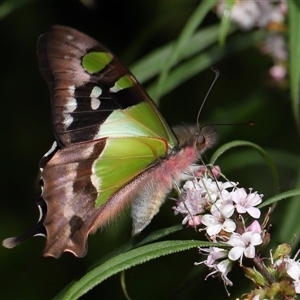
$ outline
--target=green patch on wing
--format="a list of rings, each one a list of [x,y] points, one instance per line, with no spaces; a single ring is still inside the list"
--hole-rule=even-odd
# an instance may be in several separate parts
[[[142,102],[123,110],[119,109],[112,112],[102,125],[101,125],[99,134],[96,138],[115,137],[146,137],[162,139],[166,140],[170,148],[172,148],[177,144],[177,140],[173,133],[169,127],[161,117],[158,111],[151,106],[148,102]]]
[[[135,83],[131,75],[125,75],[119,79],[115,82],[114,86],[110,88],[110,92],[115,93],[116,93],[121,90],[132,87]]]
[[[82,64],[84,68],[87,72],[91,74],[99,72],[103,70],[113,59],[113,57],[111,53],[105,52],[91,52],[87,54],[82,58]]]
[[[104,203],[111,196],[122,187],[128,183],[139,174],[143,171],[154,161],[167,153],[168,149],[166,142],[162,139],[142,137],[129,137],[127,138],[111,138],[107,139],[105,147],[98,160],[94,164],[93,171],[98,178],[100,178],[100,194],[96,201],[96,207],[98,207]]]

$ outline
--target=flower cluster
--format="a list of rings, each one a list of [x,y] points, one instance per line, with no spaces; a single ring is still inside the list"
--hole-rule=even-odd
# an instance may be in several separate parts
[[[266,39],[261,47],[262,52],[270,55],[273,60],[274,64],[269,71],[270,75],[274,80],[276,82],[281,82],[285,79],[287,72],[286,68],[288,56],[286,41],[283,34],[286,29],[285,20],[286,22],[287,8],[287,4],[285,0],[275,1],[255,0],[257,1],[249,0],[242,0],[236,1],[232,7],[227,0],[221,0],[217,6],[217,14],[221,17],[230,17],[232,21],[238,25],[243,30],[249,30],[256,27],[267,30],[268,34]]]
[[[200,254],[207,254],[207,259],[201,262],[195,263],[195,265],[204,264],[212,271],[206,277],[218,275],[222,278],[227,293],[227,286],[233,286],[232,282],[228,277],[228,273],[230,272],[235,261],[239,262],[240,266],[244,268],[246,276],[252,280],[259,286],[261,277],[266,278],[263,282],[264,291],[266,292],[268,284],[272,286],[278,277],[273,274],[277,272],[281,274],[284,268],[286,275],[284,279],[288,278],[294,292],[300,293],[300,263],[287,257],[285,252],[282,249],[280,253],[273,256],[278,260],[273,262],[271,267],[267,268],[262,262],[259,256],[260,252],[270,240],[270,235],[265,229],[266,222],[264,221],[261,225],[258,221],[261,215],[260,211],[256,206],[262,202],[263,195],[255,192],[251,189],[247,192],[244,188],[240,188],[237,183],[229,181],[222,182],[215,178],[220,175],[220,168],[216,167],[209,169],[205,167],[200,167],[200,170],[194,178],[185,182],[182,189],[179,200],[173,208],[176,215],[180,213],[183,217],[182,223],[195,228],[199,228],[199,231],[205,231],[208,240],[214,243],[221,243],[225,246],[223,248],[218,245],[207,248],[199,248]],[[261,267],[262,275],[253,269],[244,267],[242,263],[244,257],[253,260],[256,266]],[[258,293],[251,293],[247,299],[255,299]],[[278,283],[282,285],[282,276]],[[246,221],[251,225],[246,226]],[[258,294],[261,295],[261,289]],[[284,294],[288,295],[289,291]]]
[[[242,188],[238,188],[236,182],[225,182],[217,181],[213,176],[209,176],[210,172],[204,172],[204,175],[185,182],[181,196],[174,208],[175,215],[181,213],[184,217],[182,223],[194,227],[201,226],[201,230],[205,230],[209,240],[216,242],[222,242],[227,244],[232,247],[230,251],[215,247],[208,249],[200,249],[201,253],[208,252],[208,258],[203,263],[214,271],[207,276],[214,274],[220,273],[225,283],[231,285],[231,281],[226,277],[231,268],[233,261],[239,260],[241,265],[243,257],[254,258],[255,254],[255,246],[262,244],[261,228],[256,220],[246,229],[244,225],[243,214],[247,214],[254,218],[260,218],[260,211],[256,206],[262,202],[262,196],[250,189],[249,194]]]

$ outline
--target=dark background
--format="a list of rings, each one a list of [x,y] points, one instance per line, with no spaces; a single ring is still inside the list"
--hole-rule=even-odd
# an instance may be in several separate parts
[[[38,218],[38,212],[35,201],[40,192],[37,182],[39,178],[38,163],[43,154],[49,149],[53,141],[50,114],[50,101],[47,87],[39,73],[36,55],[36,43],[39,36],[55,24],[67,25],[78,29],[95,38],[112,50],[128,66],[153,49],[175,39],[199,1],[168,1],[164,0],[140,1],[136,0],[126,1],[95,1],[96,6],[88,8],[78,1],[44,1],[30,1],[0,20],[0,44],[1,140],[0,144],[1,166],[0,240],[22,233],[31,228]],[[268,70],[272,65],[272,60],[254,47],[229,57],[214,66],[222,73],[211,93],[202,113],[201,121],[205,123],[239,123],[253,120],[256,126],[218,126],[220,136],[219,145],[237,139],[247,140],[256,143],[271,153],[279,170],[282,190],[291,189],[296,182],[296,165],[288,167],[283,161],[287,157],[295,157],[299,152],[299,141],[292,117],[289,90],[273,85],[268,76]],[[41,257],[45,239],[35,238],[11,250],[0,248],[0,299],[51,299],[71,281],[80,278],[96,260],[130,239],[130,220],[124,216],[118,222],[89,238],[89,252],[85,258],[79,259],[65,253],[59,260]],[[166,299],[182,282],[193,267],[193,262],[205,260],[194,250],[161,258],[142,265],[126,272],[127,291],[132,299]],[[180,86],[161,99],[160,106],[162,113],[171,125],[183,122],[195,122],[198,110],[214,77],[214,72],[206,70]],[[220,161],[221,168],[230,180],[240,181],[240,186],[253,188],[264,194],[266,199],[273,194],[273,183],[267,166],[257,154],[243,149],[231,150],[229,156]],[[209,270],[205,271],[195,279],[187,292],[177,299],[198,299],[205,293],[205,299],[216,299],[216,294],[220,295],[223,283],[210,278],[207,282],[203,279]],[[119,275],[107,280],[83,298],[87,299],[124,299],[120,285]],[[145,233],[181,222],[181,217],[174,218],[171,208],[173,204],[170,200],[164,206],[161,213],[155,217]],[[206,18],[203,27],[219,21],[213,11]],[[182,234],[171,238],[196,238],[193,232],[186,230]],[[236,280],[231,292],[240,292],[240,281]],[[237,271],[236,275],[229,275],[231,279],[245,277]],[[278,210],[284,209],[283,203]]]

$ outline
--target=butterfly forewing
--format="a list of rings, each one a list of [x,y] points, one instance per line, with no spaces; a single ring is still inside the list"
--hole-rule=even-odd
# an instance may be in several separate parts
[[[40,37],[38,45],[38,53],[40,69],[49,87],[52,99],[52,112],[55,131],[60,143],[63,145],[115,136],[123,137],[136,135],[149,136],[149,130],[151,135],[166,139],[172,148],[177,142],[175,136],[158,111],[154,104],[149,98],[132,75],[116,58],[109,50],[93,39],[80,32],[73,29],[61,26],[53,26],[50,32]],[[114,112],[123,111],[126,115],[126,110],[138,105],[143,104],[143,109],[151,118],[150,122],[141,127],[139,123],[144,120],[144,115],[137,113],[133,120],[131,116],[118,120],[118,126],[123,129],[121,133],[117,127],[108,131],[101,127],[109,117],[115,119]]]

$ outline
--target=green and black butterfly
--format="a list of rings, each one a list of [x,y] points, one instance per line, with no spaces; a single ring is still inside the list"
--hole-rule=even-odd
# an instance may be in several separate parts
[[[116,218],[126,206],[131,205],[133,224],[133,234],[137,234],[145,228],[158,211],[166,196],[174,186],[179,184],[183,175],[191,171],[192,165],[199,159],[202,152],[214,144],[215,134],[207,125],[201,129],[197,127],[179,126],[171,129],[161,115],[153,102],[132,75],[109,50],[93,39],[74,29],[61,26],[53,26],[49,32],[41,36],[38,42],[38,57],[41,72],[50,89],[52,117],[56,142],[40,162],[42,194],[38,202],[41,213],[40,220],[32,231],[22,236],[4,240],[3,245],[10,249],[30,237],[38,235],[45,235],[47,239],[44,255],[58,258],[64,252],[70,252],[79,257],[84,256],[87,252],[87,239],[89,234]]]

